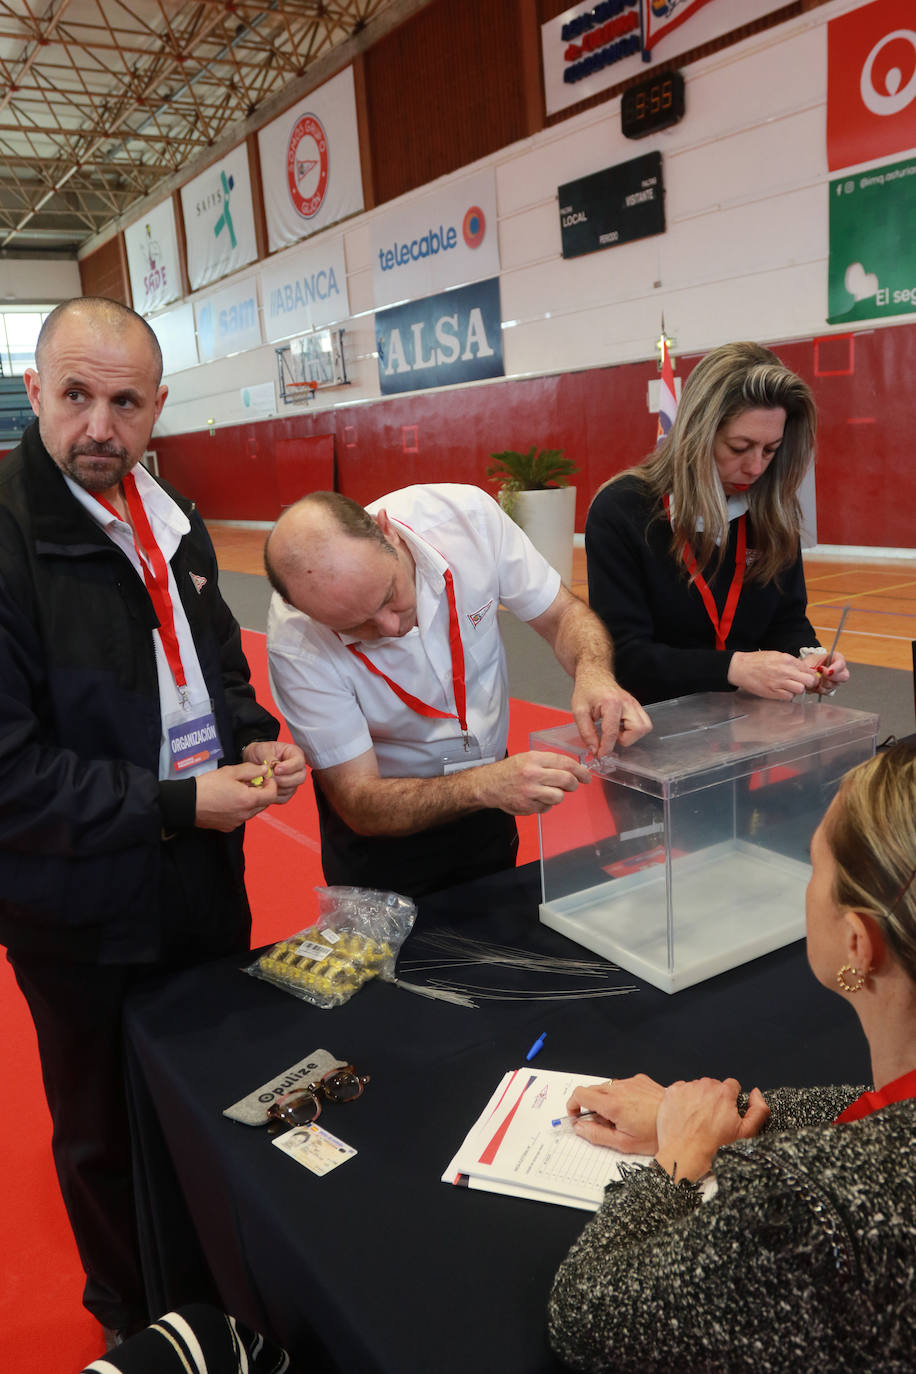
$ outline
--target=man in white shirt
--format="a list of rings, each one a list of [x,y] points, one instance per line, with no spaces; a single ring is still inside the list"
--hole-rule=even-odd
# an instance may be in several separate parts
[[[43,326],[26,384],[36,419],[0,466],[0,937],[35,1022],[54,1134],[54,1161],[86,1276],[85,1305],[112,1334],[140,1328],[148,1319],[137,1250],[123,1077],[121,1019],[126,993],[149,974],[248,948],[251,918],[244,889],[241,824],[266,806],[288,799],[306,773],[300,749],[276,741],[280,724],[255,701],[237,624],[219,594],[215,555],[203,523],[191,504],[138,466],[166,397],[158,342],[145,320],[115,302],[87,297],[58,306]]]
[[[572,709],[585,747],[598,756],[641,737],[651,726],[641,706],[618,686],[611,672],[611,641],[599,620],[561,584],[559,576],[490,497],[476,487],[443,484],[405,488],[363,508],[337,493],[313,493],[282,515],[268,541],[265,561],[275,591],[268,619],[268,648],[274,696],[312,767],[322,831],[322,859],[327,882],[396,889],[414,896],[513,865],[518,842],[514,816],[546,810],[590,776],[588,769],[564,755],[537,752],[505,757],[508,725],[508,679],[496,612],[501,602],[543,636],[573,679]]]

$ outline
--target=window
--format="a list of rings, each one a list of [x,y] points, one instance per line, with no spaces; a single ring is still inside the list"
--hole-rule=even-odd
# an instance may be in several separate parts
[[[27,307],[21,310],[0,312],[0,362],[4,376],[22,376],[27,367],[33,366],[35,346],[42,323],[50,311]]]

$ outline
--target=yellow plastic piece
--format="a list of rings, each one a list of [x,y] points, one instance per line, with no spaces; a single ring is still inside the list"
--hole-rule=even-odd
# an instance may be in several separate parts
[[[332,939],[326,939],[322,929],[311,928],[276,944],[258,959],[258,965],[262,973],[278,985],[303,993],[308,999],[324,1006],[340,1005],[381,970],[386,960],[393,960],[393,952],[388,942],[381,944],[352,931],[332,932]],[[316,960],[301,950],[303,944],[328,947],[329,954]]]

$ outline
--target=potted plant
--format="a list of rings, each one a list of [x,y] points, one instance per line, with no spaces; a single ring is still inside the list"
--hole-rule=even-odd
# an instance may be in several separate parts
[[[539,449],[535,443],[528,452],[508,450],[491,454],[492,461],[487,468],[487,476],[499,482],[497,498],[505,512],[520,525],[539,551],[560,573],[564,584],[569,585],[572,578],[573,541],[575,525],[576,487],[568,485],[568,479],[578,471],[576,463],[555,449]]]

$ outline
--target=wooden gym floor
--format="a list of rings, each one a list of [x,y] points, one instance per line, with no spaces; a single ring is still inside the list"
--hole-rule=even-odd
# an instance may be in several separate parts
[[[821,559],[804,557],[809,601],[809,616],[822,644],[829,645],[845,605],[850,607],[839,646],[847,661],[869,665],[912,671],[912,643],[916,638],[916,561],[893,561]],[[265,531],[219,524],[209,527],[221,568],[227,571],[263,575],[262,555]],[[572,591],[587,601],[585,553],[580,547],[574,550]]]

